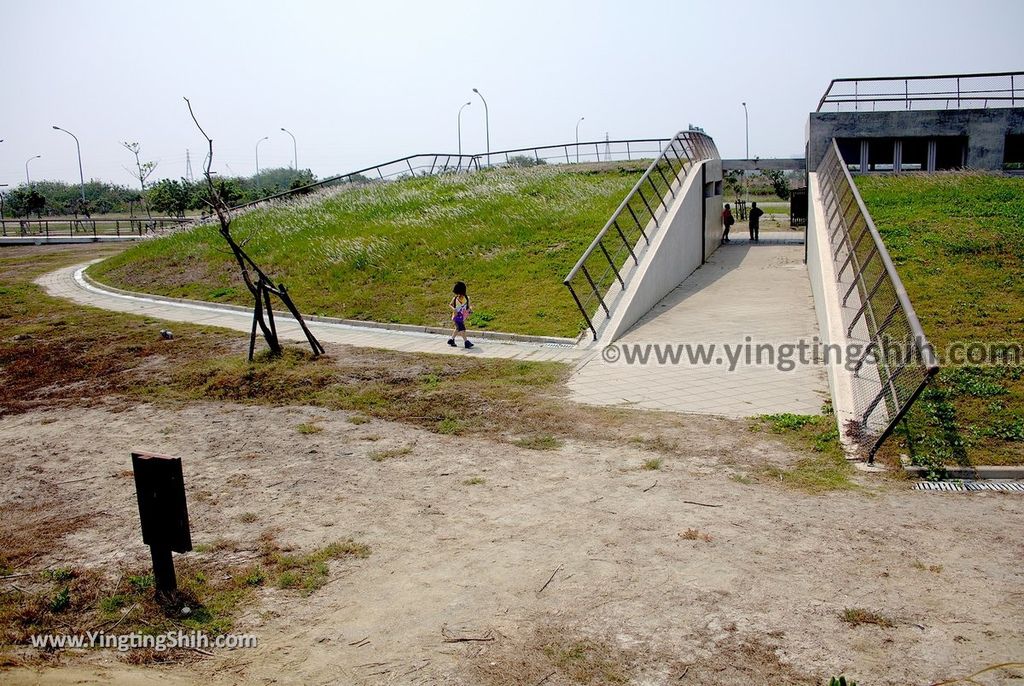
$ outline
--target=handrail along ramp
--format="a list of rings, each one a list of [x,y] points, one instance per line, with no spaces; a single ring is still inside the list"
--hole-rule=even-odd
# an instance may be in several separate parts
[[[718,157],[717,149],[712,139],[704,133],[696,131],[681,131],[668,141],[661,153],[651,164],[623,200],[563,281],[570,292],[595,340],[599,338],[595,319],[603,313],[606,320],[611,318],[611,311],[605,300],[605,295],[616,280],[624,290],[627,282],[622,273],[630,260],[638,267],[640,262],[638,255],[641,240],[650,245],[649,227],[657,228],[676,193],[677,182],[686,176],[695,163]]]
[[[832,139],[831,146],[817,169],[832,260],[836,265],[836,274],[847,340],[864,346],[852,369],[854,377],[854,401],[857,417],[846,431],[868,449],[869,462],[939,369],[936,357],[879,233],[858,191],[836,141]]]

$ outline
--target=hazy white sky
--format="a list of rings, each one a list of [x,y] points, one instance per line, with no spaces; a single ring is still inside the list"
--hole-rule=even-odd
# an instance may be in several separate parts
[[[289,128],[298,138],[299,164],[323,177],[418,152],[455,151],[457,108],[471,100],[463,115],[463,149],[484,151],[484,110],[470,89],[477,86],[490,103],[491,149],[571,142],[577,117],[584,116],[580,140],[628,137],[665,137],[694,122],[714,137],[724,158],[744,155],[744,99],[750,110],[750,153],[760,157],[802,155],[805,120],[832,77],[996,71],[1024,68],[1023,0],[833,1],[592,1],[529,0],[304,2],[227,1],[0,0],[0,51],[3,67],[0,143],[0,183],[24,183],[26,158],[43,155],[31,163],[32,178],[78,179],[74,140],[50,127],[58,123],[80,137],[86,177],[132,183],[124,168],[133,161],[118,141],[139,141],[145,158],[160,161],[155,178],[184,176],[186,149],[191,149],[196,174],[205,151],[181,97],[190,97],[205,128],[215,140],[216,171],[251,175],[257,139],[271,137],[260,146],[260,167],[290,165],[293,141],[279,128]]]

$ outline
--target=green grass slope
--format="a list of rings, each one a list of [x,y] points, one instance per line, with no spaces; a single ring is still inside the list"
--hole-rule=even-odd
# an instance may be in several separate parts
[[[414,178],[309,196],[291,204],[255,211],[237,218],[232,225],[236,237],[250,237],[245,249],[269,274],[286,284],[302,312],[355,319],[427,325],[449,325],[449,296],[455,280],[466,281],[475,312],[469,327],[541,335],[576,336],[583,322],[562,279],[642,173],[644,163],[611,163],[607,164],[500,169],[453,176]],[[90,274],[104,283],[131,290],[211,301],[251,304],[229,252],[213,227],[203,228],[143,243],[91,268]]]
[[[857,177],[857,184],[899,271],[925,332],[934,345],[943,366],[937,382],[927,390],[911,414],[912,455],[921,464],[1024,464],[1024,369],[1020,366],[952,366],[945,351],[955,342],[1024,342],[1024,179],[971,173],[954,174]],[[896,436],[905,442],[904,432],[898,430]]]

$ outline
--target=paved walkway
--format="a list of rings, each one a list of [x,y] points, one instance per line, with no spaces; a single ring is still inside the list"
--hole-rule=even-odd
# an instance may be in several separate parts
[[[803,257],[802,234],[762,233],[762,244],[753,244],[739,236],[715,252],[710,259],[664,299],[614,345],[614,355],[606,350],[583,361],[568,383],[574,399],[589,403],[740,417],[783,412],[818,414],[828,396],[824,367],[819,364],[800,364],[795,350],[791,359],[781,344],[811,343],[818,334],[811,292]],[[659,364],[654,350],[646,364],[626,363],[627,351],[643,351],[648,343],[682,353],[679,364],[667,357]],[[688,362],[690,352],[700,355],[695,345],[688,351],[678,344],[701,344],[710,358],[705,364]],[[792,371],[780,371],[783,358],[798,361]],[[765,345],[757,365],[757,344]],[[737,363],[730,366],[730,354]]]
[[[98,288],[86,282],[81,273],[90,262],[61,269],[44,275],[35,281],[49,294],[85,305],[175,322],[183,322],[222,327],[249,333],[252,323],[252,312],[213,304],[205,305],[117,293]],[[502,358],[573,363],[588,355],[587,351],[568,346],[538,343],[477,340],[473,349],[452,348],[446,344],[446,336],[418,331],[404,331],[309,321],[309,327],[321,342],[344,344],[409,352],[470,355],[488,358]],[[279,310],[274,311],[280,337],[285,341],[308,345],[296,322]]]
[[[414,352],[561,362],[576,365],[568,385],[573,399],[584,403],[740,417],[779,412],[818,413],[827,394],[825,374],[820,365],[798,365],[791,371],[780,371],[771,364],[746,364],[744,351],[736,349],[749,341],[751,351],[756,344],[791,344],[816,337],[817,330],[807,273],[802,263],[803,245],[790,242],[795,234],[765,234],[759,246],[739,239],[715,252],[711,259],[671,293],[616,344],[617,362],[607,362],[606,351],[546,343],[479,340],[473,350],[447,347],[444,335],[312,321],[308,325],[322,342]],[[49,294],[85,305],[172,321],[217,326],[248,333],[251,326],[251,312],[213,304],[201,304],[112,292],[89,284],[81,274],[87,263],[50,272],[36,280]],[[658,364],[653,353],[647,364],[627,364],[625,351],[651,344],[703,344],[715,359],[704,365],[684,361]],[[306,345],[296,322],[278,313],[278,330],[284,340]],[[730,372],[729,355],[740,353],[740,361]]]

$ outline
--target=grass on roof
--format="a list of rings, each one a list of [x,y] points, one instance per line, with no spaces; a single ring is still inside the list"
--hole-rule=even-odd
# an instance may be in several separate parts
[[[423,325],[449,325],[448,303],[455,280],[466,281],[475,312],[469,328],[574,337],[581,330],[582,318],[561,281],[642,173],[645,162],[493,169],[478,173],[415,178],[317,194],[287,205],[252,212],[236,219],[232,228],[237,237],[251,237],[245,249],[269,274],[287,285],[301,311],[309,313],[355,319]],[[209,226],[138,245],[92,268],[90,273],[100,281],[131,290],[211,301],[249,304],[250,298],[217,231]]]
[[[928,338],[935,347],[943,366],[936,383],[926,390],[910,415],[910,444],[903,429],[895,432],[902,450],[910,450],[915,460],[926,466],[946,464],[1024,464],[1024,368],[1021,364],[992,366],[953,365],[946,352],[951,343],[968,342],[1024,344],[1024,179],[979,173],[944,173],[931,175],[859,176],[856,183],[883,237]]]

